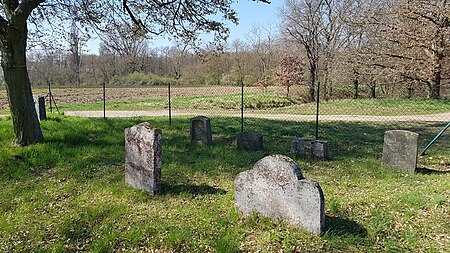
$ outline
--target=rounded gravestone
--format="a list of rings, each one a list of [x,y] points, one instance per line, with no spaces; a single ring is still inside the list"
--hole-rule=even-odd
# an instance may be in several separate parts
[[[191,143],[195,144],[199,144],[209,146],[213,145],[212,144],[212,132],[210,120],[208,117],[202,116],[198,116],[191,119],[190,120],[190,129]]]
[[[252,169],[241,173],[235,178],[235,203],[238,210],[245,216],[255,212],[274,220],[280,219],[314,233],[319,234],[323,232],[325,220],[324,207],[324,198],[322,190],[319,184],[315,181],[304,178],[298,166],[291,158],[280,155],[274,155],[265,157],[256,163]]]

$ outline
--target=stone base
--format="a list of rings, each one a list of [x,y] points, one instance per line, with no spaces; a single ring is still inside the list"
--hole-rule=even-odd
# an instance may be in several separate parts
[[[155,195],[159,189],[160,173],[158,172],[142,169],[138,169],[131,166],[125,166],[125,182],[128,186],[145,191],[152,195]]]
[[[292,143],[291,148],[291,152],[295,154],[305,155],[315,159],[323,160],[325,161],[329,159],[329,148],[328,143],[327,141],[315,140],[307,140],[303,139],[299,138],[301,139],[295,139]]]
[[[257,151],[263,149],[263,137],[259,134],[255,132],[243,132],[238,135],[237,142],[237,148],[241,150]]]

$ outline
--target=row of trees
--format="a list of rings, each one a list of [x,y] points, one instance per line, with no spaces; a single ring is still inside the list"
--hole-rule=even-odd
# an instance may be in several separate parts
[[[14,143],[20,146],[43,140],[42,132],[36,115],[27,65],[27,45],[35,40],[41,40],[43,35],[51,31],[59,32],[70,22],[77,24],[85,29],[89,28],[101,32],[106,32],[124,24],[132,27],[133,35],[137,37],[142,35],[151,34],[155,35],[166,34],[185,41],[195,41],[200,33],[210,33],[214,35],[215,41],[221,41],[227,37],[229,30],[225,24],[226,20],[237,24],[237,15],[232,6],[234,0],[195,0],[190,1],[178,0],[156,0],[152,1],[140,0],[77,0],[73,1],[61,0],[9,0],[0,2],[0,48],[2,59],[1,63],[13,125],[15,137]],[[252,1],[269,3],[269,0],[254,0]]]
[[[314,84],[319,79],[323,82],[324,95],[330,98],[333,94],[333,90],[340,82],[353,82],[354,97],[358,98],[361,84],[366,84],[372,89],[372,96],[375,96],[375,86],[386,87],[387,82],[390,89],[400,87],[408,92],[408,96],[412,95],[414,88],[426,87],[428,97],[436,99],[441,98],[441,90],[444,78],[448,78],[448,57],[450,37],[450,7],[448,1],[442,0],[286,0],[285,5],[281,12],[283,19],[280,30],[284,38],[305,55],[308,68],[310,99],[314,98]],[[385,87],[384,92],[389,91]]]
[[[243,81],[247,86],[256,84],[266,87],[270,85],[282,85],[288,88],[293,85],[306,85],[308,91],[305,95],[306,100],[314,100],[315,84],[321,80],[324,98],[374,96],[380,95],[410,97],[415,96],[441,97],[441,89],[448,77],[449,5],[443,0],[422,1],[418,0],[286,0],[280,14],[282,22],[279,27],[254,27],[244,39],[221,44],[222,52],[218,52],[215,47],[192,48],[189,41],[180,41],[171,47],[151,48],[151,41],[144,36],[133,36],[134,25],[120,24],[100,34],[101,42],[99,55],[82,54],[82,45],[86,40],[74,25],[67,34],[68,48],[64,50],[47,50],[30,54],[29,65],[32,82],[37,85],[92,85],[103,83],[120,83],[116,77],[128,75],[135,72],[145,73],[172,78],[172,82],[183,84],[239,84]]]
[[[67,48],[49,47],[43,50],[34,50],[29,53],[28,66],[30,77],[33,84],[39,86],[51,84],[69,86],[92,85],[104,83],[114,84],[123,77],[136,72],[168,77],[174,82],[179,84],[204,85],[238,84],[242,81],[248,84],[254,84],[273,69],[276,64],[277,58],[281,51],[275,49],[276,37],[270,29],[256,27],[248,34],[248,41],[234,41],[228,45],[224,42],[220,45],[223,50],[218,51],[216,46],[197,47],[180,41],[169,47],[151,48],[151,40],[145,37],[135,37],[130,35],[132,27],[124,24],[101,34],[101,40],[99,54],[89,54],[81,50],[86,41],[80,34],[76,27],[72,27],[71,31],[66,34],[67,42]]]
[[[236,12],[231,8],[233,0],[157,1],[124,0],[120,1],[90,0],[69,1],[61,0],[16,0],[2,2],[0,13],[0,46],[2,53],[2,65],[17,141],[21,146],[41,138],[39,125],[33,111],[28,70],[34,83],[38,85],[53,84],[76,85],[110,83],[122,76],[137,72],[169,77],[181,84],[257,84],[265,86],[277,84],[289,87],[296,84],[307,86],[306,100],[314,100],[316,82],[321,81],[325,98],[330,99],[349,93],[355,98],[360,97],[364,87],[369,87],[369,96],[376,97],[378,92],[410,97],[423,89],[429,98],[441,99],[441,90],[448,77],[448,56],[450,7],[446,0],[286,0],[279,14],[282,21],[278,27],[253,29],[246,39],[225,43],[228,31],[224,23],[213,19],[215,14],[221,14],[224,21],[237,22]],[[27,25],[34,25],[33,33],[40,34],[44,27],[56,27],[57,20],[61,20],[60,27],[70,27],[61,33],[69,46],[65,49],[44,46],[45,50],[33,51],[26,60],[26,46],[29,35]],[[97,31],[102,41],[99,55],[82,54],[83,44],[87,39],[85,29]],[[148,39],[159,34],[171,34],[179,43],[173,47],[150,49]],[[200,47],[195,42],[201,32],[213,32],[215,41],[210,46]]]

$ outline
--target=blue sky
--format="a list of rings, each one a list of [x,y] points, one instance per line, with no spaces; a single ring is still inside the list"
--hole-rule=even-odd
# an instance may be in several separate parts
[[[272,0],[270,4],[260,3],[248,0],[241,0],[233,5],[238,14],[239,20],[239,25],[237,26],[233,24],[229,26],[231,30],[230,41],[232,41],[239,38],[245,40],[246,33],[247,35],[252,27],[259,25],[265,27],[272,26],[276,26],[279,21],[278,12],[283,4],[284,0]]]
[[[229,24],[230,34],[229,40],[230,42],[237,39],[246,40],[246,36],[253,27],[258,25],[264,27],[275,26],[279,23],[278,10],[282,7],[284,0],[272,0],[270,4],[259,3],[251,0],[240,0],[232,6],[237,11],[239,19],[239,25]],[[170,42],[162,38],[151,41],[151,47],[171,46]],[[92,53],[98,53],[98,40],[93,40],[88,42],[87,49]]]

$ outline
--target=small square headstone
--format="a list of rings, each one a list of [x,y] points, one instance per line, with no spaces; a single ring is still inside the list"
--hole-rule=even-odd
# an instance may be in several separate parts
[[[190,127],[191,143],[196,144],[202,144],[207,146],[211,146],[212,144],[212,133],[210,119],[207,117],[203,116],[199,116],[194,118],[190,119]]]
[[[382,166],[389,167],[396,169],[407,171],[411,173],[415,172],[417,166],[418,146],[418,134],[413,132],[402,130],[393,130],[389,131],[386,131],[384,135],[384,139],[382,161]]]
[[[134,188],[144,190],[154,196],[160,187],[162,160],[162,131],[159,129],[153,128],[149,123],[145,122],[129,128],[125,128],[125,178],[126,184]]]
[[[295,154],[298,154],[308,156],[308,157],[325,161],[329,159],[329,149],[328,142],[326,141],[316,140],[312,140],[299,138],[292,141],[291,148],[291,152]]]
[[[255,132],[242,132],[238,135],[237,142],[237,148],[241,150],[257,151],[263,149],[263,136]]]

